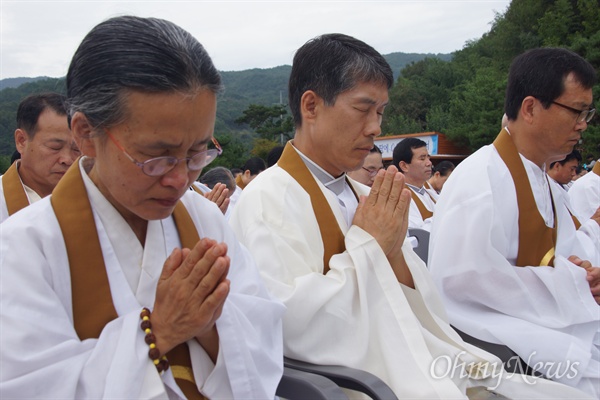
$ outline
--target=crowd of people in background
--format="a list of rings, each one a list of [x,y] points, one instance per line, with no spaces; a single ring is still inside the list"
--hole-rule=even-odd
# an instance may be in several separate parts
[[[224,151],[214,136],[218,92],[222,90],[221,77],[201,43],[177,25],[161,19],[120,16],[100,23],[83,38],[68,67],[66,96],[50,93],[29,95],[17,110],[16,151],[11,167],[0,178],[0,398],[67,398],[274,399],[283,371],[283,356],[315,364],[338,365],[366,370],[386,383],[398,398],[571,398],[600,398],[600,163],[574,149],[595,113],[592,91],[598,76],[589,62],[567,49],[535,48],[516,57],[509,70],[502,128],[495,141],[460,162],[433,160],[425,142],[413,137],[401,140],[386,161],[376,143],[394,74],[384,57],[369,45],[345,34],[325,34],[309,40],[296,51],[289,80],[289,103],[295,126],[294,139],[272,149],[266,158],[250,157],[237,168],[206,167]],[[500,358],[480,342],[507,347],[526,368],[518,373],[507,373]],[[428,257],[418,257],[409,231],[424,230],[429,237]]]

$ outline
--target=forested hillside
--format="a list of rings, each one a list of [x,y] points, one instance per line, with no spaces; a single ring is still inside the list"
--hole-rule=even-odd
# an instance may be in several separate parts
[[[508,67],[515,56],[530,48],[545,46],[558,46],[570,48],[587,59],[600,71],[600,0],[513,0],[504,14],[498,14],[492,23],[490,31],[481,38],[465,44],[464,48],[452,54],[414,54],[394,53],[385,56],[392,67],[397,80],[390,93],[390,104],[385,112],[382,129],[385,135],[431,131],[443,132],[452,140],[473,150],[491,142],[500,129]],[[221,72],[226,89],[219,97],[215,134],[226,151],[215,163],[229,167],[239,165],[248,157],[258,135],[250,126],[236,123],[251,104],[270,106],[287,102],[287,80],[292,67],[286,65],[273,68]],[[0,155],[12,154],[13,148],[14,116],[19,100],[29,93],[45,90],[64,91],[64,79],[47,79],[23,84],[16,88],[7,88],[0,91]],[[597,116],[590,124],[584,136],[582,147],[584,155],[592,154],[597,158],[600,154],[600,124]],[[594,95],[599,95],[598,86],[594,88]]]
[[[496,17],[489,32],[480,39],[467,44],[462,50],[455,52],[450,63],[436,59],[426,59],[413,64],[404,69],[390,94],[390,104],[384,116],[383,131],[387,134],[398,134],[425,131],[443,131],[451,140],[467,145],[473,150],[492,142],[499,131],[503,112],[504,94],[509,66],[513,58],[527,49],[544,46],[567,47],[580,54],[593,64],[596,70],[600,71],[600,2],[596,0],[513,0],[505,14]],[[597,158],[600,154],[600,134],[599,117],[592,120],[583,136],[582,148],[584,155],[592,154]],[[599,95],[600,85],[594,88],[595,97]]]
[[[221,71],[225,90],[219,97],[215,134],[222,143],[227,151],[227,157],[222,157],[216,164],[230,165],[238,160],[242,163],[249,155],[255,133],[234,122],[250,104],[259,104],[269,106],[280,103],[287,104],[287,82],[292,66],[285,65],[268,69],[253,69],[242,71]],[[31,93],[46,91],[54,91],[65,93],[64,78],[34,78],[38,79],[29,83],[33,78],[10,78],[0,81],[0,87],[4,88],[0,93],[0,155],[11,155],[14,149],[14,143],[13,134],[16,127],[15,118],[17,106],[20,100]],[[400,75],[400,70],[410,63],[418,61],[428,57],[438,57],[443,60],[451,60],[451,54],[440,54],[392,53],[385,56],[392,68],[396,77]],[[27,82],[17,86],[20,81]]]

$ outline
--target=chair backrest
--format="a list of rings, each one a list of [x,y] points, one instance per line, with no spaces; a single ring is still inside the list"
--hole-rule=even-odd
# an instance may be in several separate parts
[[[413,249],[418,256],[427,264],[428,260],[428,252],[429,248],[430,232],[426,230],[422,229],[414,228],[409,228],[408,231],[408,236],[416,238],[417,242],[417,246]]]
[[[283,375],[276,391],[276,395],[287,400],[303,400],[307,399],[316,400],[349,400],[346,395],[337,384],[323,376],[289,368],[284,367]]]
[[[318,365],[284,357],[284,367],[320,375],[332,381],[340,387],[364,393],[374,400],[397,400],[397,397],[388,385],[375,375],[365,371],[347,367],[334,365]]]

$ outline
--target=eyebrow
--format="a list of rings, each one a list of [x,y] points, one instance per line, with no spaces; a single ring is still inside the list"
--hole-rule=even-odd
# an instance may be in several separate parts
[[[374,100],[374,99],[366,97],[361,97],[357,99],[356,98],[357,103],[372,105],[377,105],[377,101]],[[384,107],[387,106],[389,102],[390,101],[387,101],[381,105]]]
[[[181,144],[162,142],[164,141],[153,142],[155,143],[145,144],[140,144],[140,146],[149,149],[174,149],[178,148],[182,145]],[[194,143],[193,143],[191,147],[198,146],[206,145],[212,141],[212,136],[208,138]]]

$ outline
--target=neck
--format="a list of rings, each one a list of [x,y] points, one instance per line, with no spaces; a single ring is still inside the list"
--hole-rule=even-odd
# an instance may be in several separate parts
[[[540,148],[539,143],[535,142],[530,138],[533,136],[526,133],[521,134],[522,129],[518,126],[512,125],[508,127],[510,135],[517,150],[520,154],[543,170],[549,158]]]
[[[425,180],[417,180],[413,179],[408,176],[405,175],[405,181],[406,183],[419,188],[422,188],[425,182]]]
[[[22,167],[21,163],[17,164],[18,172],[20,178],[24,185],[28,187],[34,191],[42,198],[46,197],[52,193],[53,187],[52,185],[45,185],[41,183],[35,181],[30,175],[27,169]]]
[[[335,170],[327,164],[323,160],[321,155],[315,147],[307,139],[305,142],[303,135],[298,135],[298,130],[292,142],[293,146],[298,150],[305,156],[329,174],[335,178],[339,177],[346,171]]]

